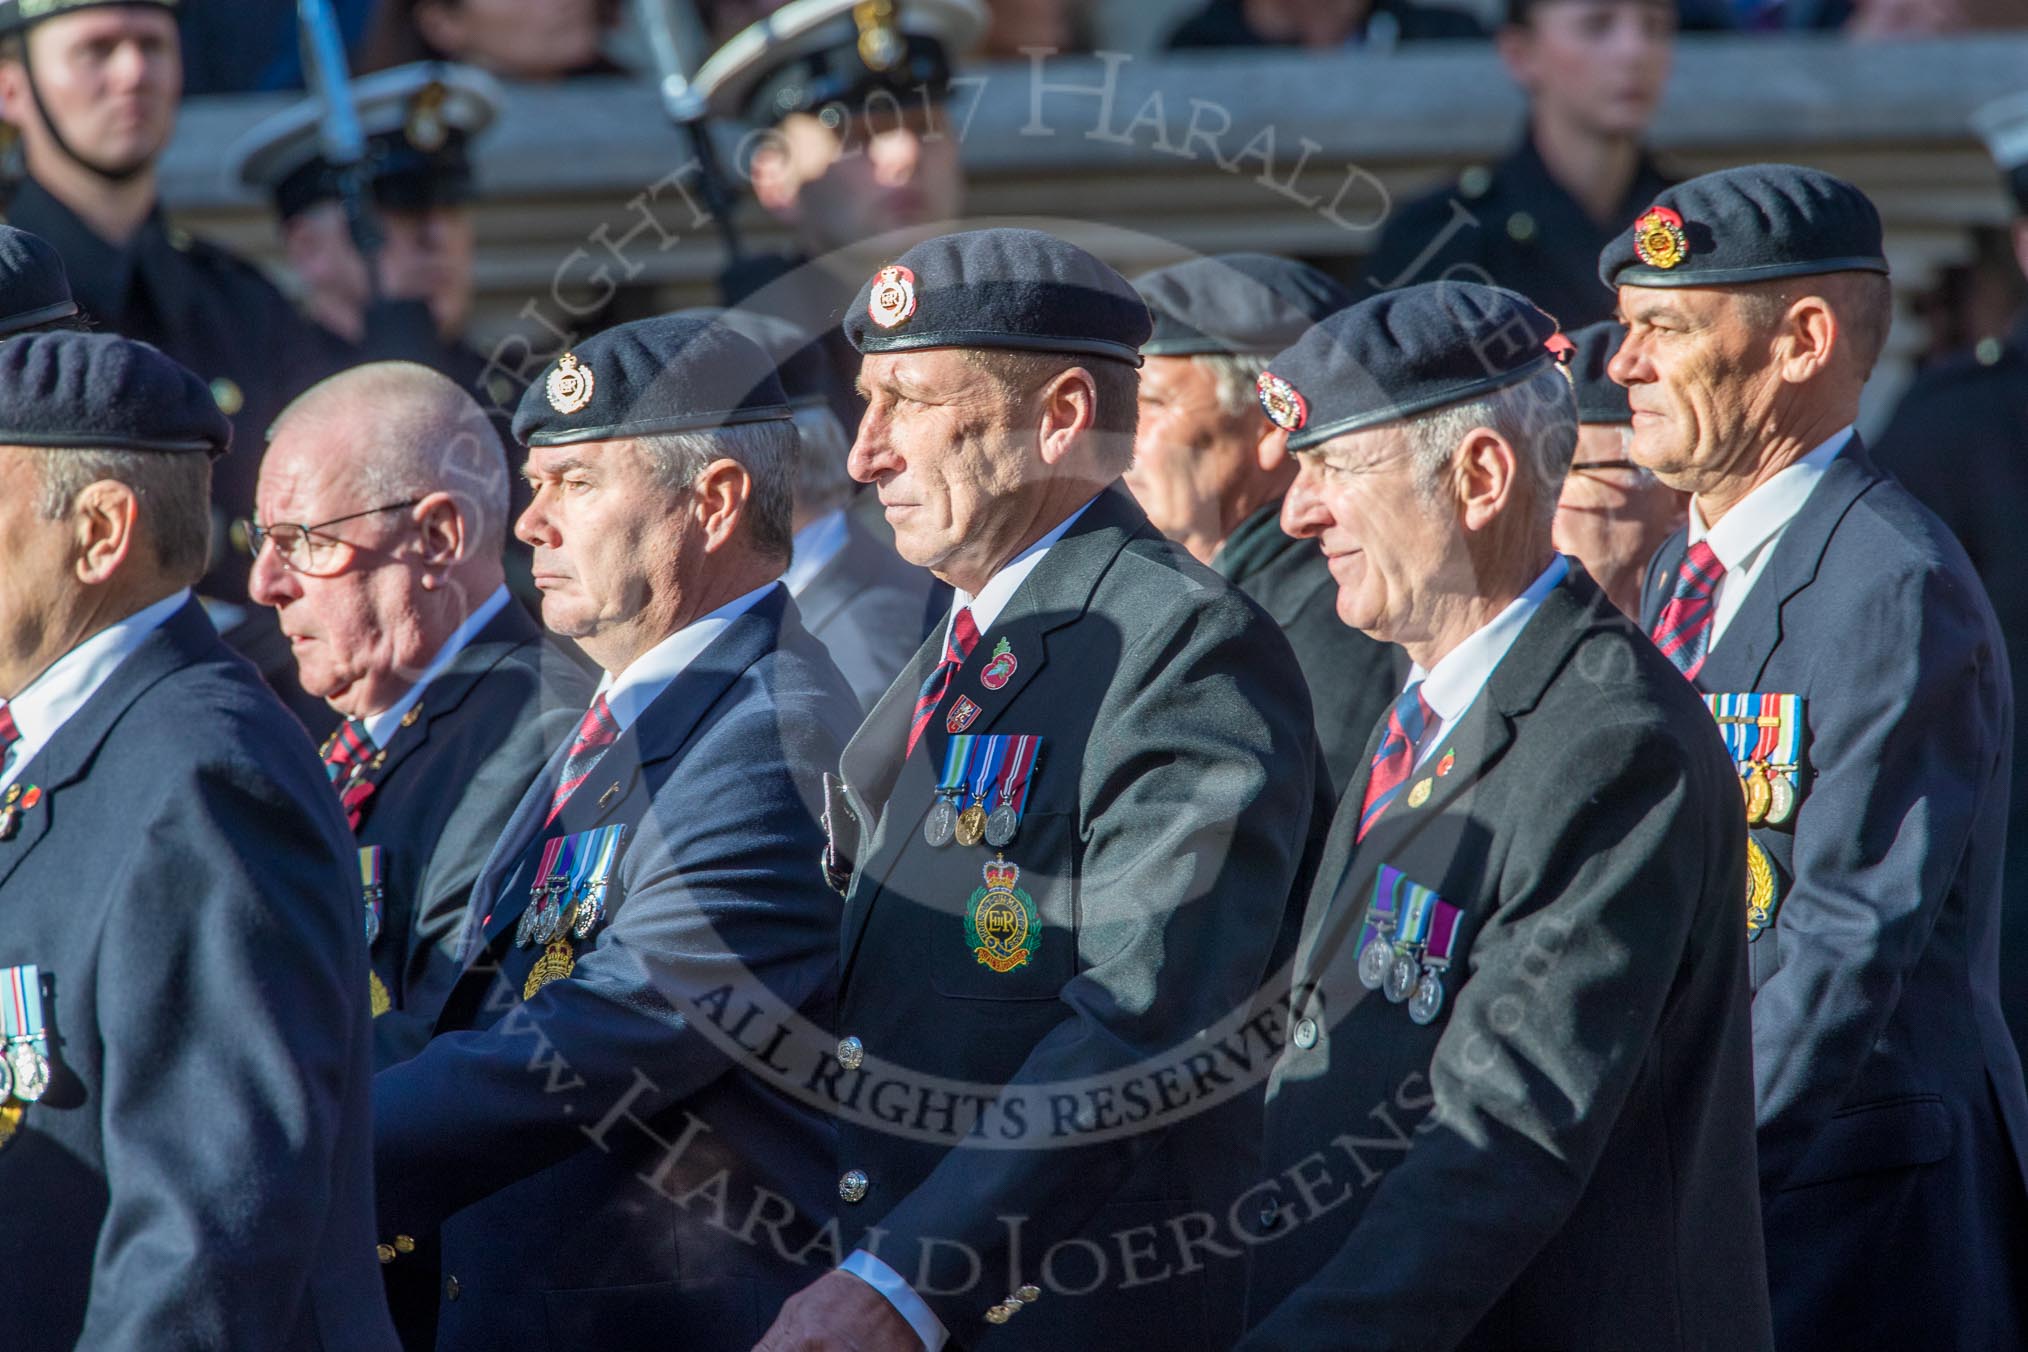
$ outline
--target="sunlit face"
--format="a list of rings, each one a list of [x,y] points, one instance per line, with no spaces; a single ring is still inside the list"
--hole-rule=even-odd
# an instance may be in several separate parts
[[[1317,539],[1338,587],[1337,614],[1343,622],[1383,641],[1412,644],[1432,632],[1432,619],[1447,586],[1455,584],[1458,568],[1470,569],[1456,515],[1430,503],[1417,488],[1410,440],[1397,424],[1344,434],[1298,455],[1299,475],[1284,500],[1280,525],[1289,536]]]
[[[272,544],[263,545],[249,574],[249,593],[254,602],[274,608],[305,691],[347,716],[366,716],[389,707],[412,685],[434,653],[418,610],[417,519],[413,508],[370,512],[387,504],[366,499],[358,474],[351,472],[344,429],[299,421],[286,423],[262,460],[255,509],[260,525],[314,525],[365,511],[371,513],[330,526],[319,533],[344,542],[339,570],[328,576],[311,576],[287,567]]]
[[[771,212],[796,226],[808,247],[820,254],[851,247],[889,232],[914,230],[956,218],[963,201],[955,133],[946,125],[944,109],[897,102],[870,109],[862,116],[843,116],[837,107],[785,117],[757,152],[753,167],[756,193]]]
[[[1243,418],[1230,415],[1218,403],[1215,377],[1192,357],[1155,356],[1146,358],[1139,383],[1139,417],[1133,465],[1124,479],[1155,527],[1174,540],[1216,526],[1221,504],[1233,498],[1256,460],[1261,417],[1250,410]]]
[[[694,493],[666,487],[637,441],[610,441],[531,449],[523,471],[534,497],[516,524],[516,536],[533,547],[533,581],[542,594],[542,621],[552,632],[577,641],[602,662],[607,652],[638,653],[679,629],[704,551],[704,531],[692,509]]]
[[[107,172],[126,173],[146,166],[161,153],[172,135],[182,87],[182,67],[176,22],[167,10],[152,6],[94,8],[42,21],[26,34],[35,92],[66,143],[86,162]],[[8,121],[24,129],[32,149],[45,138],[23,65],[8,62],[0,71],[0,98]]]
[[[46,664],[52,629],[62,596],[79,585],[74,577],[75,531],[69,519],[45,520],[39,510],[42,480],[41,458],[51,452],[0,446],[0,553],[7,561],[0,569],[0,699],[11,698],[32,681]]]
[[[1514,77],[1540,109],[1602,135],[1634,137],[1647,131],[1668,79],[1676,24],[1675,6],[1648,0],[1544,0],[1531,8],[1526,23],[1505,32],[1501,47]]]
[[[1626,450],[1632,432],[1623,425],[1587,424],[1581,426],[1572,468],[1563,485],[1553,525],[1554,546],[1561,552],[1576,557],[1613,600],[1630,609],[1638,600],[1641,578],[1650,559],[1669,534],[1683,522],[1684,497],[1632,462]]]
[[[1738,297],[1722,290],[1695,287],[1651,288],[1620,286],[1618,307],[1629,332],[1606,369],[1615,382],[1627,388],[1633,419],[1629,455],[1673,487],[1696,493],[1726,478],[1755,454],[1755,431],[1780,382],[1768,341],[1742,312]]]
[[[467,62],[509,79],[539,81],[559,78],[592,64],[599,55],[602,37],[598,0],[426,0],[415,8],[416,23],[426,40],[452,60]]]
[[[380,208],[375,216],[382,235],[380,266],[383,295],[390,299],[426,301],[440,337],[451,342],[463,336],[473,306],[475,229],[469,208],[446,205],[414,210]],[[366,267],[353,243],[341,205],[323,201],[290,218],[283,226],[284,246],[291,267],[304,283],[306,307],[318,323],[351,341],[362,341],[370,299]]]

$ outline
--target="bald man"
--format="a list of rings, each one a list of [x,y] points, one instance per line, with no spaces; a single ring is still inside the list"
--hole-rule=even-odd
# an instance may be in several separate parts
[[[424,1045],[455,977],[467,897],[487,853],[550,753],[563,744],[592,691],[581,668],[552,645],[505,589],[502,556],[508,516],[508,468],[499,435],[470,394],[429,367],[379,362],[332,377],[301,395],[277,420],[259,474],[250,595],[276,612],[303,686],[345,719],[322,749],[327,770],[358,841],[371,957],[377,1069],[407,1058]]]

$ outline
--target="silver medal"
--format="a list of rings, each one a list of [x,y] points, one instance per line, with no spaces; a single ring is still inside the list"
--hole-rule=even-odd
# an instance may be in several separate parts
[[[579,896],[571,932],[581,941],[587,939],[604,916],[603,887],[597,887]]]
[[[13,1075],[8,1057],[0,1057],[0,1102],[4,1102],[11,1096],[13,1087]]]
[[[50,1069],[46,1059],[30,1042],[18,1042],[8,1048],[5,1060],[11,1074],[13,1095],[25,1102],[32,1103],[41,1099],[47,1091]]]
[[[382,932],[383,920],[380,906],[370,898],[365,904],[365,933],[366,943],[370,947],[376,943]]]
[[[1406,1001],[1415,990],[1420,973],[1419,964],[1407,954],[1396,954],[1386,976],[1385,993],[1389,1002],[1400,1003]]]
[[[1003,848],[1013,841],[1018,825],[1018,816],[1010,805],[1002,804],[989,815],[985,828],[985,842],[995,848]]]
[[[1428,1025],[1437,1018],[1444,1004],[1445,992],[1440,977],[1434,971],[1425,971],[1416,986],[1413,997],[1409,1002],[1408,1011],[1413,1022],[1419,1025]]]
[[[1361,984],[1369,990],[1380,990],[1386,981],[1392,957],[1391,945],[1385,937],[1376,935],[1359,957],[1358,973]]]
[[[535,899],[524,909],[517,924],[514,939],[515,947],[526,948],[533,942],[533,929],[541,896],[538,891]]]
[[[954,804],[950,799],[940,796],[932,806],[925,821],[923,830],[925,841],[932,847],[942,847],[950,843],[955,834],[958,813]]]
[[[562,906],[551,896],[546,896],[537,908],[532,935],[536,944],[546,945],[554,940],[562,927]]]

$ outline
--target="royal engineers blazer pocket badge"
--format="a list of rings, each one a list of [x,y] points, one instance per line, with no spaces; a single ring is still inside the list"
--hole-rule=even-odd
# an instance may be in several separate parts
[[[1407,1003],[1409,1016],[1418,1025],[1428,1025],[1438,1017],[1447,996],[1442,977],[1457,958],[1456,943],[1463,911],[1427,887],[1415,883],[1395,867],[1383,865],[1378,872],[1359,943],[1358,977],[1367,990],[1383,991],[1390,1003]]]

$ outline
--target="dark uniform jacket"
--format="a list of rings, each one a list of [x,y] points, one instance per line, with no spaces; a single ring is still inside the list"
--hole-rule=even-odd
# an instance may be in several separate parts
[[[374,1020],[376,1067],[383,1068],[420,1051],[461,968],[463,926],[473,882],[529,786],[557,748],[566,744],[592,695],[592,683],[578,664],[544,639],[542,629],[511,599],[431,681],[386,747],[356,833],[359,846],[382,849],[383,923],[370,957],[391,1006]]]
[[[1749,1010],[1741,905],[1745,843],[1738,784],[1702,701],[1575,565],[1521,632],[1477,698],[1356,847],[1353,841],[1367,774],[1348,786],[1305,918],[1295,966],[1298,1022],[1269,1084],[1265,1181],[1233,1215],[1267,1240],[1253,1251],[1247,1349],[1702,1349],[1739,1352],[1771,1346],[1754,1166]],[[1384,869],[1393,869],[1460,911],[1442,1006],[1428,1025],[1357,978],[1364,919]]]
[[[865,1175],[864,1195],[842,1208],[845,1247],[866,1247],[911,1283],[963,1348],[1221,1347],[1237,1333],[1239,1263],[1178,1255],[1167,1222],[1221,1209],[1255,1166],[1264,1032],[1244,1022],[1284,934],[1293,942],[1291,892],[1304,868],[1316,762],[1309,702],[1285,640],[1262,610],[1158,534],[1117,486],[1100,495],[1021,584],[958,673],[914,755],[904,756],[911,711],[944,641],[934,633],[852,740],[842,764],[857,830],[830,814],[846,857],[857,861],[845,909],[839,1031],[863,1048],[864,1066],[832,1073],[829,1089],[840,1107],[839,1170]],[[968,933],[995,850],[926,844],[923,828],[960,698],[978,707],[970,733],[1042,737],[1026,814],[1003,854],[1034,917],[1027,959],[1002,972],[981,960]],[[1120,1233],[1150,1256],[1135,1272],[1182,1267],[1189,1276],[1136,1282],[1120,1266]],[[983,679],[1003,638],[1016,667],[996,689]],[[1192,1038],[1217,1026],[1227,1051]]]
[[[2021,548],[2020,504],[2028,501],[2028,316],[2023,317],[1987,361],[1965,353],[1921,372],[1903,397],[1874,451],[1878,462],[1942,519],[1963,546],[1996,612],[2008,652],[2016,710],[2028,699],[2028,552]],[[2005,860],[1999,971],[2001,1001],[2017,1048],[2028,1048],[2028,738],[2015,737]]]
[[[1600,283],[1596,264],[1600,255],[1670,183],[1645,156],[1623,201],[1611,220],[1601,225],[1552,177],[1530,139],[1526,139],[1490,171],[1482,166],[1466,170],[1455,184],[1402,204],[1387,224],[1361,275],[1375,290],[1444,279],[1486,282],[1519,291],[1554,317],[1567,332],[1613,316],[1615,294]]]
[[[441,1349],[669,1348],[748,1352],[786,1299],[839,1257],[818,1231],[831,1213],[830,1126],[763,1057],[768,1030],[803,1019],[827,1027],[835,988],[838,904],[819,874],[821,773],[836,758],[853,705],[849,691],[777,588],[721,632],[612,745],[551,826],[544,826],[564,747],[530,787],[473,889],[475,952],[425,1049],[376,1077],[374,1141],[382,1239],[442,1230]],[[524,999],[526,979],[544,947],[516,948],[512,941],[546,840],[625,823],[604,922],[577,950],[574,972]]]
[[[863,711],[870,709],[917,650],[924,636],[925,610],[935,577],[898,556],[892,543],[879,540],[861,521],[857,513],[846,512],[847,538],[842,550],[807,585],[796,601],[810,634],[822,643],[853,689]]]
[[[1771,923],[1750,943],[1759,1160],[1777,1338],[1782,1348],[2013,1347],[2028,1341],[2028,1206],[2023,1200],[2028,1121],[2021,1066],[1997,1005],[1999,890],[2013,724],[2009,672],[1996,621],[1971,566],[1947,531],[1854,443],[1832,461],[1696,678],[1701,691],[1799,694],[1805,703],[1800,804],[1788,824],[1750,832],[1770,859],[1779,895]],[[1650,629],[1686,551],[1681,531],[1656,555],[1643,598]]]
[[[343,816],[311,748],[249,667],[225,648],[194,601],[146,638],[24,767],[17,782],[43,790],[0,855],[0,966],[39,965],[52,1044],[50,1087],[0,1155],[0,1302],[12,1313],[3,1340],[11,1352],[63,1349],[391,1349],[394,1345],[372,1248],[367,980],[359,885]]]
[[[1211,566],[1259,603],[1281,626],[1309,688],[1329,782],[1328,802],[1335,806],[1338,791],[1365,768],[1367,739],[1400,689],[1407,670],[1406,656],[1394,645],[1380,643],[1343,622],[1336,610],[1338,588],[1321,551],[1313,541],[1287,536],[1279,526],[1281,501],[1264,506],[1240,524],[1213,559]]]

